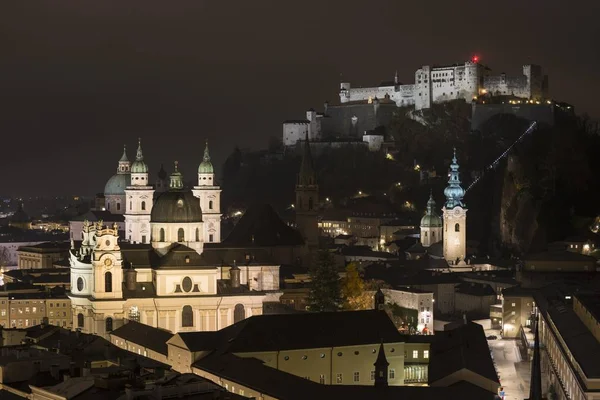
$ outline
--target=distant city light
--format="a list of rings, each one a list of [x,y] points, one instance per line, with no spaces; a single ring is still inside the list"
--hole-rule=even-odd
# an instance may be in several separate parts
[[[361,195],[362,195],[362,191],[358,191],[358,194]]]
[[[478,63],[479,61],[479,56],[476,55],[472,57],[472,61],[475,63]]]

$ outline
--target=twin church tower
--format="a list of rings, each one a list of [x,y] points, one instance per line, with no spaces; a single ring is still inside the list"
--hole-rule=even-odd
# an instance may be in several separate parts
[[[139,140],[135,161],[130,165],[125,152],[119,163],[117,174],[130,175],[130,180],[127,184],[124,191],[124,200],[117,203],[118,209],[124,201],[125,237],[132,243],[151,243],[152,227],[151,223],[155,189],[149,182],[149,169],[144,159],[141,143]],[[217,242],[221,241],[220,187],[214,182],[214,170],[211,161],[207,142],[204,152],[203,160],[198,167],[198,184],[192,188],[193,196],[197,198],[202,212],[203,230],[202,228],[203,243]],[[168,187],[175,190],[183,188],[182,177],[176,162]],[[166,179],[166,173],[162,169],[158,178]],[[111,199],[107,196],[107,208],[110,209]],[[157,189],[161,189],[161,185],[157,185]]]
[[[467,209],[463,201],[465,190],[461,187],[461,183],[459,175],[459,167],[456,156],[456,150],[455,148],[450,170],[448,184],[444,191],[446,201],[442,210],[442,217],[439,216],[435,210],[436,204],[431,194],[427,206],[427,210],[421,221],[420,227],[421,245],[426,248],[443,240],[443,258],[451,265],[456,265],[460,262],[465,260],[466,256],[466,217]]]

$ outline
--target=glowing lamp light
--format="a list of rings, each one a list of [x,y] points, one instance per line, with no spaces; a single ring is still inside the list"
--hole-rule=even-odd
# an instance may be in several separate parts
[[[472,57],[472,62],[474,63],[478,63],[479,61],[479,56],[476,55]]]

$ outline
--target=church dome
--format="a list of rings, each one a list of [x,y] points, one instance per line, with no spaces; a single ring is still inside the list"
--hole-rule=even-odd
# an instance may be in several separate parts
[[[117,173],[110,178],[106,183],[104,191],[104,195],[125,195],[125,189],[129,184],[131,178],[129,173]]]
[[[151,217],[151,222],[164,223],[183,223],[202,222],[202,213],[198,198],[194,197],[192,193],[187,191],[170,189],[172,190],[163,193],[158,197],[152,208]]]
[[[198,171],[199,174],[213,174],[214,170],[209,153],[208,143],[206,143],[203,159],[199,166]]]
[[[420,225],[422,227],[442,227],[442,220],[440,216],[436,215],[431,215],[425,214],[421,220]]]
[[[136,160],[132,163],[131,168],[131,173],[148,173],[148,167],[144,160],[141,145],[141,139],[139,139],[138,143],[138,147],[136,156]]]

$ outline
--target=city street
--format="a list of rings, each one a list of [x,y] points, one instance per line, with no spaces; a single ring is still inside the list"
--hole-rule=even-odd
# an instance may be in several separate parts
[[[501,385],[505,393],[504,400],[523,400],[529,397],[530,369],[530,362],[520,360],[520,356],[516,345],[513,340],[501,340],[499,330],[486,330],[486,336],[495,335],[500,339],[487,341],[491,350]]]

